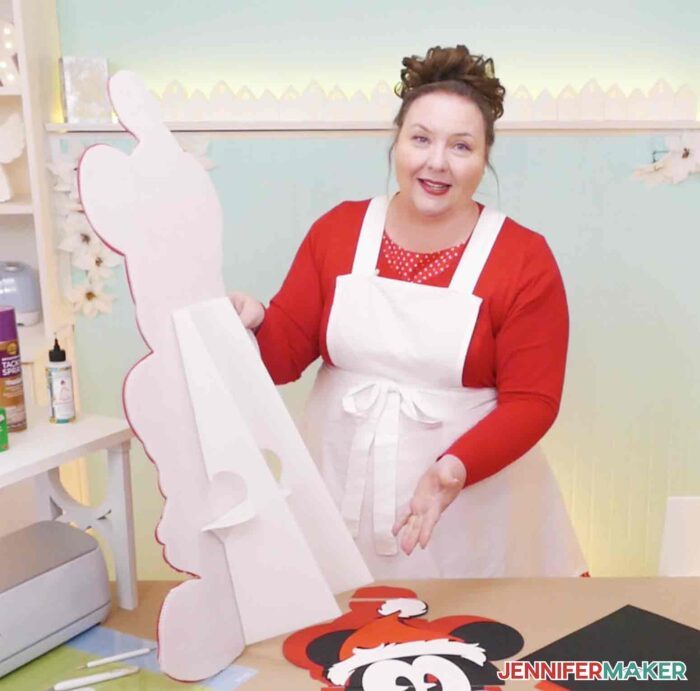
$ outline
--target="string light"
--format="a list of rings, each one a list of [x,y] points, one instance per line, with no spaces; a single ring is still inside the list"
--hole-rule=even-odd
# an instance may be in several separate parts
[[[15,38],[15,26],[6,21],[0,21],[0,29],[3,36],[2,45],[0,45],[0,83],[5,86],[10,86],[16,84],[19,75],[14,60],[17,50]]]

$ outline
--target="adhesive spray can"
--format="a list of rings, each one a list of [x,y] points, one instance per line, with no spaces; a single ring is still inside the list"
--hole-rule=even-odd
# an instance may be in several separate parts
[[[50,422],[60,424],[73,422],[76,418],[71,364],[67,362],[65,350],[61,349],[56,338],[53,347],[49,352],[49,362],[46,368],[50,408]]]
[[[10,433],[25,430],[27,426],[24,394],[17,328],[14,309],[9,306],[0,306],[0,407],[6,410],[7,427]]]

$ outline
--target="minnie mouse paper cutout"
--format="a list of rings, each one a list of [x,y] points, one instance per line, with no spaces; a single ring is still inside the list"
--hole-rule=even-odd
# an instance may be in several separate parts
[[[191,681],[211,677],[238,656],[246,644],[336,616],[339,612],[332,594],[372,580],[262,363],[228,299],[221,274],[223,218],[215,190],[203,166],[182,150],[162,121],[159,104],[132,72],[119,72],[109,82],[110,97],[121,122],[139,141],[130,156],[105,144],[87,149],[79,165],[79,191],[88,219],[103,241],[124,256],[139,329],[151,352],[130,371],[124,383],[123,398],[128,420],[158,469],[159,485],[166,502],[156,534],[169,564],[194,577],[171,590],[162,607],[158,627],[160,669],[176,679]],[[271,449],[283,462],[282,480],[290,496],[281,490],[265,462],[260,449]]]
[[[329,685],[320,687],[326,691],[338,689],[357,691],[394,691],[405,688],[426,691],[438,688],[442,691],[463,691],[497,689],[504,684],[497,678],[497,670],[491,661],[510,657],[521,650],[524,640],[513,627],[477,616],[458,615],[432,620],[425,619],[428,609],[412,590],[379,586],[357,590],[350,603],[350,611],[330,623],[310,627],[294,634],[285,641],[283,648],[284,655],[291,663],[308,670],[312,678]]]

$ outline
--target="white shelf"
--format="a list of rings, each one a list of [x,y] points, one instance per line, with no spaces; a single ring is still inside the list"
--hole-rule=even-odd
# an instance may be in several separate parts
[[[5,487],[37,475],[81,456],[128,441],[134,436],[125,419],[91,415],[79,416],[75,423],[53,424],[48,422],[49,411],[44,408],[33,408],[28,418],[28,427],[26,431],[10,433],[9,450],[3,453],[0,468],[0,488]]]
[[[19,86],[0,86],[0,96],[21,96],[21,91]]]
[[[23,195],[19,195],[6,202],[0,202],[0,215],[31,215],[34,213],[34,209],[31,198],[28,194]]]
[[[302,122],[264,121],[251,122],[234,121],[181,121],[165,123],[172,132],[313,132],[336,131],[390,131],[394,128],[391,123],[384,121],[309,121]],[[700,121],[658,120],[610,121],[550,121],[496,122],[496,129],[501,132],[546,131],[601,131],[649,131],[700,130]],[[61,134],[80,133],[122,133],[126,131],[120,123],[47,123],[45,127],[48,132]]]

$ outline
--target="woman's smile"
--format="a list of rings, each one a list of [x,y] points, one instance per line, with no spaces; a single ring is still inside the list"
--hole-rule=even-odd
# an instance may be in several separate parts
[[[448,192],[451,186],[447,183],[439,182],[425,178],[418,178],[418,182],[427,194],[435,196],[442,196]]]

